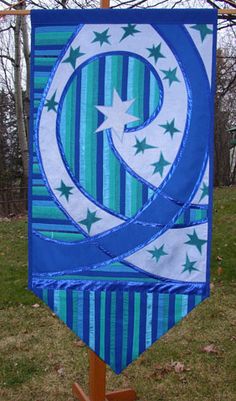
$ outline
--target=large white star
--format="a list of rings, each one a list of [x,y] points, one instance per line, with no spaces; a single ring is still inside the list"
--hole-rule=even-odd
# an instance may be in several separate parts
[[[107,117],[105,121],[97,128],[96,132],[98,132],[111,128],[122,142],[123,139],[125,125],[132,122],[139,120],[140,119],[126,112],[134,101],[135,99],[124,101],[123,102],[115,89],[114,88],[113,95],[113,99],[112,106],[94,106]]]

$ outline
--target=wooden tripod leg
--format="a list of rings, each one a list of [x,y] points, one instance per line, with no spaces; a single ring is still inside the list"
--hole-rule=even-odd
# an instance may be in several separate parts
[[[93,351],[89,350],[89,360],[90,364],[89,375],[89,400],[92,401],[105,401],[106,379],[106,366],[105,362],[100,359]]]
[[[106,393],[106,366],[105,362],[100,359],[92,350],[89,350],[89,361],[90,365],[89,372],[89,396],[86,395],[83,390],[78,383],[74,383],[72,387],[72,391],[74,396],[80,401],[134,401],[137,399],[136,392],[132,389],[116,390],[118,391],[110,392]]]

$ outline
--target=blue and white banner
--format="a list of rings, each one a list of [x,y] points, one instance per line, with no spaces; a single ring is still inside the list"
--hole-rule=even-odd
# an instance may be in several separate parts
[[[215,10],[73,10],[67,11],[32,11],[31,120],[31,150],[29,254],[29,285],[88,345],[118,373],[209,294],[209,268],[211,233],[213,127],[213,97],[214,93],[217,14]]]

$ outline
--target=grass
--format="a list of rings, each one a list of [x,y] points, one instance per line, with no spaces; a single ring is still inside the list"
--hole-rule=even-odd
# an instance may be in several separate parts
[[[215,190],[212,265],[212,280],[214,284],[211,297],[203,303],[164,336],[118,377],[108,368],[107,375],[108,389],[131,387],[136,388],[140,401],[226,401],[236,401],[236,314],[235,310],[236,298],[236,261],[236,188],[225,188]],[[71,384],[77,379],[86,389],[88,367],[87,348],[79,346],[75,335],[62,323],[32,294],[27,289],[27,276],[26,221],[22,219],[0,223],[0,401],[73,401],[71,394]],[[207,353],[202,350],[206,345],[212,345],[213,352]],[[175,368],[177,362],[181,362],[181,369]],[[36,303],[40,304],[38,308],[32,307]]]

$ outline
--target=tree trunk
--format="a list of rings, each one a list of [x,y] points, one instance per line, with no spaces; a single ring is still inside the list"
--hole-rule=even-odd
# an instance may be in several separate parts
[[[20,34],[21,30],[22,16],[16,16],[16,22],[14,34],[15,44],[15,61],[14,70],[15,102],[17,122],[18,135],[20,148],[21,152],[23,169],[24,181],[27,186],[28,170],[28,147],[27,136],[25,126],[23,107],[23,102],[21,82],[21,38]]]
[[[29,44],[28,29],[27,25],[26,16],[22,17],[21,25],[21,29],[23,42],[23,50],[26,68],[26,89],[24,99],[24,110],[26,131],[27,139],[29,138],[29,130],[30,110],[30,55]]]

